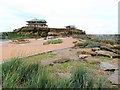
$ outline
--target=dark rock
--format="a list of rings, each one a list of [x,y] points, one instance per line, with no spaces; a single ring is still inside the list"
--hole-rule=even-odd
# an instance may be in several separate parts
[[[101,46],[100,48],[101,50],[105,50],[119,54],[120,54],[119,49],[113,49],[113,47]]]

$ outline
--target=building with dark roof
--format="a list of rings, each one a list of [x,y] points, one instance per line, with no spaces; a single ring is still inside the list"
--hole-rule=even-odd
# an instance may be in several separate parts
[[[29,24],[26,24],[30,27],[36,27],[45,28],[49,26],[45,23],[47,23],[46,20],[42,19],[35,19],[37,18],[31,20],[29,21],[25,21]]]

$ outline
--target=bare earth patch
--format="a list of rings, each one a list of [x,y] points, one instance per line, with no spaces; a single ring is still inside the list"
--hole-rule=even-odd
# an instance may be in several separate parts
[[[29,39],[30,43],[22,44],[14,44],[8,43],[0,44],[0,48],[1,46],[0,50],[2,51],[1,54],[2,56],[0,57],[0,61],[2,61],[15,57],[25,57],[31,55],[37,54],[38,53],[50,51],[60,49],[71,47],[75,46],[74,45],[73,42],[77,40],[71,37],[67,37],[65,38],[59,38],[63,40],[63,43],[59,44],[53,44],[47,45],[43,45],[44,41],[45,42],[47,41],[43,39],[43,38],[35,40],[36,39]]]

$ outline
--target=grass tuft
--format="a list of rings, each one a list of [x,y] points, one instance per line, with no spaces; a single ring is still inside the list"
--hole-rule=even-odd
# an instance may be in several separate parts
[[[57,40],[48,40],[48,43],[51,44],[56,44],[63,43],[63,40],[59,39],[55,39]]]
[[[100,47],[100,44],[96,42],[88,41],[84,42],[75,44],[75,46],[83,48],[86,47]]]

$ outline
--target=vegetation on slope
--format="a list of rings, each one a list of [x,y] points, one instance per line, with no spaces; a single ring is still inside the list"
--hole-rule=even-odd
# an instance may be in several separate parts
[[[82,88],[80,89],[87,88],[94,88],[95,84],[91,76],[90,77],[87,71],[84,67],[78,66],[73,68],[71,72],[71,77],[69,78],[64,77],[62,78],[57,77],[57,78],[53,76],[54,75],[45,68],[46,67],[40,66],[42,65],[38,63],[30,64],[22,63],[24,62],[20,59],[13,59],[9,61],[3,63],[2,66],[3,74],[2,72],[3,84],[3,88]],[[99,88],[107,87],[104,85],[106,84],[105,80],[103,80],[99,79],[96,86]]]
[[[75,44],[75,46],[84,48],[85,47],[100,47],[100,44],[96,42],[90,41],[84,41],[86,42],[82,42]]]

